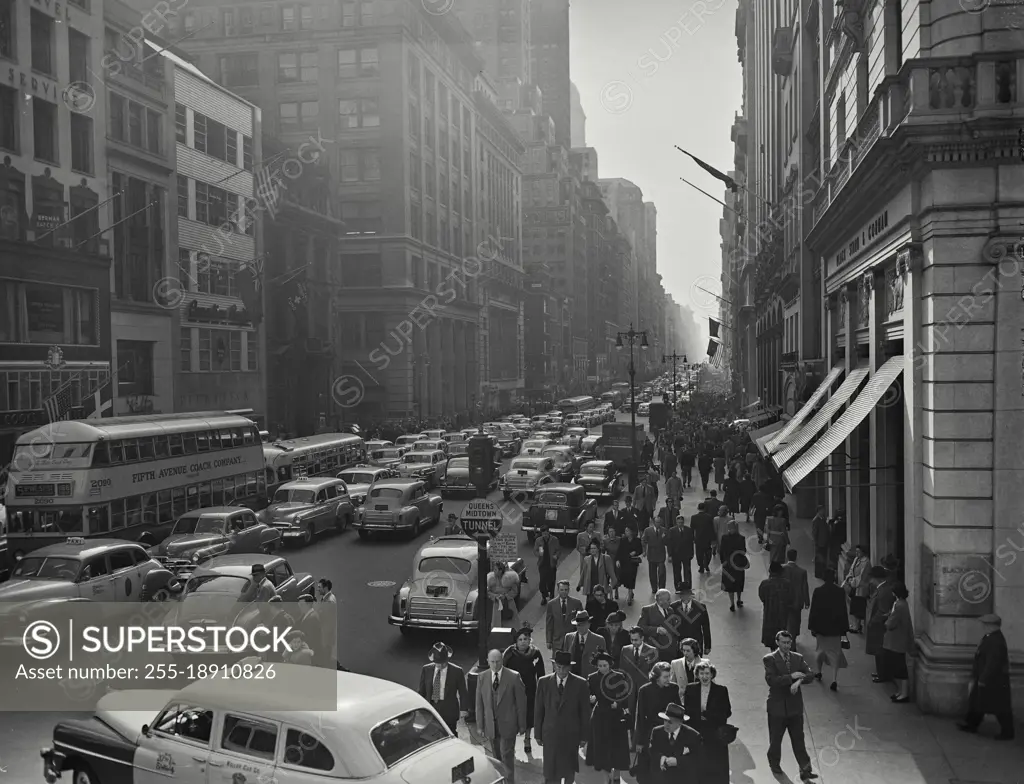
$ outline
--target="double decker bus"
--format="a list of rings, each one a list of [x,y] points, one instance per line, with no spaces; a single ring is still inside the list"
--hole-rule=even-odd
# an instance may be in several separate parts
[[[593,408],[597,405],[597,401],[593,397],[587,396],[580,396],[559,400],[556,405],[556,408],[565,414],[578,413]]]
[[[339,433],[325,433],[316,435],[263,444],[267,483],[270,497],[281,484],[302,476],[312,477],[326,475],[334,476],[340,471],[355,466],[366,459],[366,442],[358,435]]]
[[[8,521],[8,552],[15,560],[35,548],[64,541],[69,537],[110,537],[162,542],[180,516],[190,510],[219,505],[243,505],[257,510],[267,504],[263,449],[257,425],[245,416],[221,412],[118,417],[56,422],[21,435],[17,442],[9,473],[6,498]]]

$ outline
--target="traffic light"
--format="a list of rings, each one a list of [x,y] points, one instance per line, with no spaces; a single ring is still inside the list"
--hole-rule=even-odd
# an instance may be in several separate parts
[[[488,435],[478,434],[470,438],[468,447],[470,478],[472,483],[485,494],[493,481],[494,468],[494,449],[492,440]]]

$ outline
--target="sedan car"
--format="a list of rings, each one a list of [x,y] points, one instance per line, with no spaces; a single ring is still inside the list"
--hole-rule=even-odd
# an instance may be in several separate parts
[[[523,443],[521,447],[521,453],[525,456],[532,456],[540,454],[544,448],[554,444],[554,440],[545,438],[532,438]]]
[[[172,567],[178,562],[197,563],[211,557],[232,553],[272,553],[281,543],[281,531],[258,520],[255,513],[246,508],[225,506],[193,510],[185,513],[175,523],[171,533],[165,541],[149,549],[150,555]]]
[[[513,495],[531,497],[535,494],[540,487],[554,481],[555,467],[553,458],[538,455],[531,457],[520,457],[513,460],[508,471],[500,477],[499,486],[502,491],[505,500],[510,500]]]
[[[447,458],[444,452],[434,450],[430,452],[412,452],[405,454],[397,467],[400,476],[404,478],[418,479],[426,482],[429,487],[438,487],[443,480],[445,467]]]
[[[369,452],[376,450],[394,447],[393,441],[383,440],[370,440],[365,442],[365,449]]]
[[[269,506],[260,512],[261,519],[280,530],[285,542],[298,541],[308,546],[322,532],[328,530],[343,532],[352,524],[355,514],[355,507],[348,495],[347,487],[340,479],[329,477],[301,478],[287,483],[277,489]]]
[[[401,479],[377,482],[371,489],[364,505],[358,511],[355,525],[361,539],[367,539],[375,532],[408,532],[414,537],[418,536],[424,526],[434,526],[440,522],[443,506],[442,497],[429,493],[424,481]]]
[[[467,440],[462,442],[450,444],[449,449],[449,458],[468,455],[469,450],[469,444]]]
[[[575,475],[575,455],[572,449],[567,445],[557,445],[547,446],[541,453],[541,457],[550,457],[554,462],[554,469],[552,475],[554,481],[563,482],[569,482]]]
[[[469,631],[478,629],[481,604],[478,600],[478,546],[475,539],[461,534],[432,539],[421,547],[414,560],[413,575],[404,582],[395,593],[388,622],[406,633],[411,629],[427,629]],[[521,583],[527,582],[526,566],[521,557],[508,566],[519,575]]]
[[[262,689],[258,699],[253,698],[253,680],[210,677],[164,693],[165,707],[153,709],[153,692],[116,691],[100,698],[93,715],[62,721],[54,727],[52,745],[41,752],[46,782],[65,781],[82,784],[170,781],[188,784],[261,784],[266,781],[305,784],[359,781],[363,784],[437,784],[441,782],[505,783],[509,774],[503,764],[487,756],[484,750],[454,735],[432,705],[415,691],[394,682],[348,672],[338,672],[292,664],[273,664],[272,688]],[[330,711],[324,708],[325,695],[329,695]],[[298,710],[304,704],[317,707]]]
[[[522,528],[527,534],[528,540],[532,543],[540,532],[546,527],[551,533],[570,541],[575,547],[575,537],[580,531],[584,531],[590,522],[596,522],[597,502],[591,498],[587,498],[585,488],[576,484],[550,484],[537,493],[535,501],[524,516]]]
[[[409,447],[405,446],[401,447],[389,447],[368,451],[368,461],[370,465],[386,468],[396,468],[403,455],[409,451]]]
[[[517,433],[501,430],[496,435],[501,456],[506,458],[515,456],[520,452],[522,443]]]
[[[423,440],[424,436],[421,434],[405,434],[397,438],[395,442],[395,446],[405,446],[410,447],[418,441]]]
[[[626,485],[626,478],[617,468],[612,461],[598,460],[589,460],[580,466],[579,473],[574,482],[585,489],[587,497],[600,499],[605,498],[617,498],[623,491]]]
[[[411,446],[411,452],[427,453],[437,451],[447,454],[449,447],[449,443],[442,439],[422,439]]]
[[[441,487],[442,496],[456,494],[475,493],[476,487],[471,483],[469,457],[463,456],[450,458],[447,463],[446,475]],[[497,471],[493,471],[489,491],[497,489],[499,480]]]
[[[444,429],[433,429],[431,430],[424,431],[419,434],[424,440],[431,440],[433,441],[442,440],[446,432]]]
[[[637,415],[640,416],[649,416],[650,412],[650,404],[649,400],[638,404]]]
[[[295,573],[287,559],[280,555],[246,554],[217,556],[200,565],[189,575],[181,596],[181,602],[185,603],[191,594],[199,592],[208,593],[225,591],[236,594],[239,602],[254,601],[266,601],[269,597],[261,596],[261,587],[252,580],[253,565],[261,565],[276,594],[284,602],[291,603],[298,602],[301,596],[315,595],[315,578],[309,573]],[[198,609],[200,603],[198,597],[194,601]]]
[[[589,431],[587,427],[570,427],[566,434],[569,446],[574,449],[578,448],[580,442],[589,435]]]
[[[371,486],[377,481],[395,478],[399,475],[397,470],[377,466],[360,465],[337,474],[337,478],[343,481],[347,488],[349,497],[355,507],[362,505]]]

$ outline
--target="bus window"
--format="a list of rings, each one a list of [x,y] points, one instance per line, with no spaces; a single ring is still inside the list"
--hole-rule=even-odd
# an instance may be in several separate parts
[[[215,447],[219,449],[227,449],[231,448],[232,442],[231,431],[226,429],[219,431],[219,442],[215,442]]]
[[[138,438],[138,451],[140,460],[152,460],[155,456],[155,450],[152,437]]]
[[[187,508],[186,503],[185,488],[173,488],[172,493],[172,519],[176,520],[185,513]]]
[[[243,440],[246,445],[251,445],[260,442],[259,432],[253,427],[243,429]]]
[[[110,456],[107,442],[98,443],[94,452],[93,462],[93,466],[106,466],[110,464]]]
[[[200,483],[198,487],[199,508],[205,508],[213,505],[211,501],[212,499],[212,490],[210,482]]]
[[[147,525],[152,525],[158,523],[158,513],[155,493],[152,493],[141,496],[142,519]]]
[[[245,496],[250,497],[255,497],[258,493],[258,473],[250,473],[246,475],[246,478]]]
[[[174,518],[172,514],[171,505],[171,490],[163,490],[158,492],[157,496],[158,510],[158,518],[160,523],[173,522]]]
[[[111,464],[120,464],[124,462],[124,457],[123,442],[119,441],[114,441],[109,444],[110,454],[110,460]]]
[[[212,483],[212,503],[209,505],[216,506],[221,506],[225,504],[224,497],[224,480],[214,480]]]
[[[138,525],[142,522],[141,507],[141,496],[134,496],[126,499],[126,526],[133,526]]]
[[[170,453],[171,456],[180,456],[184,454],[184,447],[181,434],[170,434],[168,438]]]
[[[196,432],[197,451],[204,452],[209,451],[210,447],[210,432],[206,430],[201,430]]]
[[[233,440],[233,446],[238,447],[243,446],[245,442],[245,437],[243,428],[237,428],[232,430]]]
[[[262,498],[267,496],[267,488],[268,484],[267,479],[263,472],[256,473],[257,489],[257,496]]]
[[[88,534],[98,534],[110,532],[110,525],[109,510],[107,506],[101,506],[99,507],[92,507],[87,510],[88,522]]]
[[[196,434],[194,433],[183,433],[184,449],[186,454],[194,454],[198,452]]]
[[[125,503],[124,499],[111,501],[111,530],[117,530],[125,527]]]
[[[125,463],[134,463],[139,461],[139,452],[137,443],[135,439],[127,439],[123,442],[124,458]]]
[[[156,459],[165,459],[169,457],[170,451],[168,440],[166,436],[156,436],[154,440],[155,453]]]

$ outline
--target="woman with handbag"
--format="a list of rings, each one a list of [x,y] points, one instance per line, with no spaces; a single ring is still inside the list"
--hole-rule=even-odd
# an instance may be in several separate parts
[[[848,666],[843,649],[849,647],[849,641],[846,637],[847,627],[847,610],[845,593],[836,583],[835,570],[825,570],[823,584],[815,589],[812,596],[808,620],[808,629],[817,640],[817,654],[816,659],[817,671],[816,678],[821,682],[825,662],[833,668],[833,679],[829,689],[837,692],[838,670]]]
[[[545,676],[545,664],[541,653],[532,643],[532,628],[527,624],[516,632],[516,642],[508,647],[503,654],[503,663],[505,667],[519,673],[526,691],[527,719],[524,748],[528,757],[532,751],[531,738],[534,722],[535,698],[538,680]]]
[[[696,667],[698,682],[686,686],[683,705],[686,715],[690,717],[690,726],[701,734],[703,741],[703,751],[698,760],[698,781],[702,784],[729,784],[730,779],[728,746],[736,737],[735,728],[728,724],[731,713],[731,704],[727,687],[713,683],[718,671],[709,660],[701,660]]]
[[[487,577],[487,592],[492,608],[491,628],[509,628],[516,629],[521,627],[516,601],[520,592],[520,581],[516,572],[510,569],[503,562],[495,562],[493,570]]]
[[[618,784],[620,772],[631,768],[631,759],[629,741],[629,732],[632,709],[630,691],[620,687],[629,681],[624,673],[613,669],[613,655],[606,651],[597,651],[591,661],[598,669],[588,677],[592,710],[585,762],[599,772],[607,772],[609,784]]]
[[[719,545],[719,555],[722,567],[722,588],[728,593],[730,601],[730,611],[735,611],[736,606],[743,607],[743,602],[741,597],[745,584],[745,573],[749,566],[744,537],[738,532],[738,523],[731,519],[726,526],[726,532],[721,538]]]
[[[849,614],[854,621],[849,630],[858,634],[862,633],[866,613],[867,601],[869,590],[869,577],[871,566],[866,545],[857,545],[854,549],[854,557],[846,571],[846,575],[842,584],[844,591],[849,597]]]
[[[633,743],[636,753],[630,772],[637,776],[639,784],[647,784],[650,767],[648,755],[652,730],[663,722],[658,716],[671,704],[677,702],[679,694],[677,685],[671,682],[671,665],[667,662],[656,662],[651,669],[648,682],[637,691]]]

